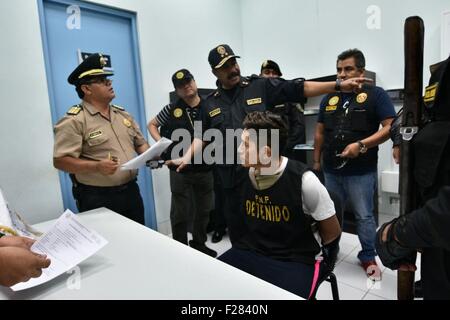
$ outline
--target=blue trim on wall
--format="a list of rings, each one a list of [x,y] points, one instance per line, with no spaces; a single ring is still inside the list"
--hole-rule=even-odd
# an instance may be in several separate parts
[[[104,13],[125,18],[131,20],[132,34],[132,40],[135,65],[135,74],[137,79],[138,89],[137,87],[139,102],[139,124],[148,142],[148,136],[146,128],[146,120],[145,105],[143,93],[143,84],[141,71],[140,54],[140,50],[137,32],[136,13],[122,9],[118,10],[98,4],[87,3],[83,1],[73,0],[37,0],[42,42],[44,54],[44,58],[50,102],[51,106],[56,106],[55,95],[53,89],[53,83],[51,65],[49,58],[49,48],[47,38],[47,32],[45,22],[45,17],[44,2],[51,2],[68,6],[73,5],[77,5],[81,8]],[[146,215],[146,224],[152,229],[157,230],[157,225],[152,176],[151,174],[146,174],[143,179],[148,186],[150,192],[147,196],[148,200],[143,199],[146,207],[150,211],[150,216]],[[67,175],[59,170],[59,176],[63,200],[64,203],[68,203],[67,195],[71,195],[71,189],[67,190],[69,184],[63,182],[67,179]],[[52,107],[51,112],[53,123],[56,123],[59,119],[56,113],[56,108]],[[146,167],[142,170],[148,170]]]

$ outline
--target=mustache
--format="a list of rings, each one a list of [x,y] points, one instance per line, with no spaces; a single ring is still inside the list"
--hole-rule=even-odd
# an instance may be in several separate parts
[[[240,76],[240,72],[233,72],[229,75],[228,75],[227,79],[230,80],[234,77],[236,76]]]

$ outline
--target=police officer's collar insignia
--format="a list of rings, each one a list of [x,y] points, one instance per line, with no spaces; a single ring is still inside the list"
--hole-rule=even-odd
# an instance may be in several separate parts
[[[246,101],[247,103],[247,105],[251,105],[260,104],[262,103],[262,98],[259,97],[259,98],[250,99]]]
[[[330,98],[328,104],[332,106],[336,105],[338,104],[340,99],[339,98],[338,96],[332,96],[334,97]]]
[[[68,115],[76,115],[80,113],[82,109],[81,105],[74,105],[76,106],[72,106],[67,112]]]
[[[180,71],[181,72],[177,72],[176,74],[176,78],[179,80],[183,79],[184,75],[184,73]]]
[[[124,125],[127,127],[131,127],[131,121],[125,118],[123,121]]]
[[[111,106],[119,110],[124,111],[126,110],[122,107],[117,105],[113,105]]]
[[[209,115],[211,118],[216,116],[221,113],[221,109],[219,108],[217,108],[209,112]]]
[[[89,139],[93,139],[98,137],[102,135],[104,133],[100,130],[92,132],[89,135]]]
[[[368,97],[367,93],[361,93],[357,95],[356,100],[357,102],[361,104],[365,102],[366,101]]]
[[[180,118],[183,114],[183,110],[180,108],[176,108],[173,112],[174,117],[176,118]]]

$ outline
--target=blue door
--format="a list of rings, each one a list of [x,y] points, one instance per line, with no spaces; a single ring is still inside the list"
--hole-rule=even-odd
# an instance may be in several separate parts
[[[67,77],[79,63],[82,53],[92,53],[99,52],[110,57],[110,64],[115,73],[113,85],[116,93],[116,97],[113,103],[124,107],[138,122],[144,135],[147,136],[146,124],[137,38],[136,23],[136,17],[134,13],[105,7],[80,1],[68,0],[38,0],[42,33],[53,125],[63,116],[69,108],[80,101],[73,86],[68,84]],[[147,226],[156,229],[156,220],[151,176],[148,169],[144,168],[140,170],[138,181],[145,207],[145,217]],[[76,212],[76,206],[71,191],[71,182],[68,174],[60,172],[60,177],[64,206]]]

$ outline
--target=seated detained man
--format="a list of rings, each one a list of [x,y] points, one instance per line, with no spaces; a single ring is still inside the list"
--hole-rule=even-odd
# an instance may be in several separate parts
[[[219,257],[220,260],[273,284],[305,298],[310,298],[315,291],[318,279],[316,270],[324,272],[333,268],[339,248],[338,244],[341,232],[333,203],[324,187],[317,178],[303,163],[280,156],[278,151],[283,149],[288,135],[287,125],[280,116],[266,111],[267,112],[253,112],[247,115],[244,121],[244,130],[242,134],[242,141],[238,149],[239,156],[243,167],[249,168],[243,186],[243,199],[241,199],[240,214],[244,216],[246,232],[235,244],[232,248]],[[312,226],[316,220],[322,244],[324,263],[320,263],[321,259],[316,259],[321,247],[313,232]]]

